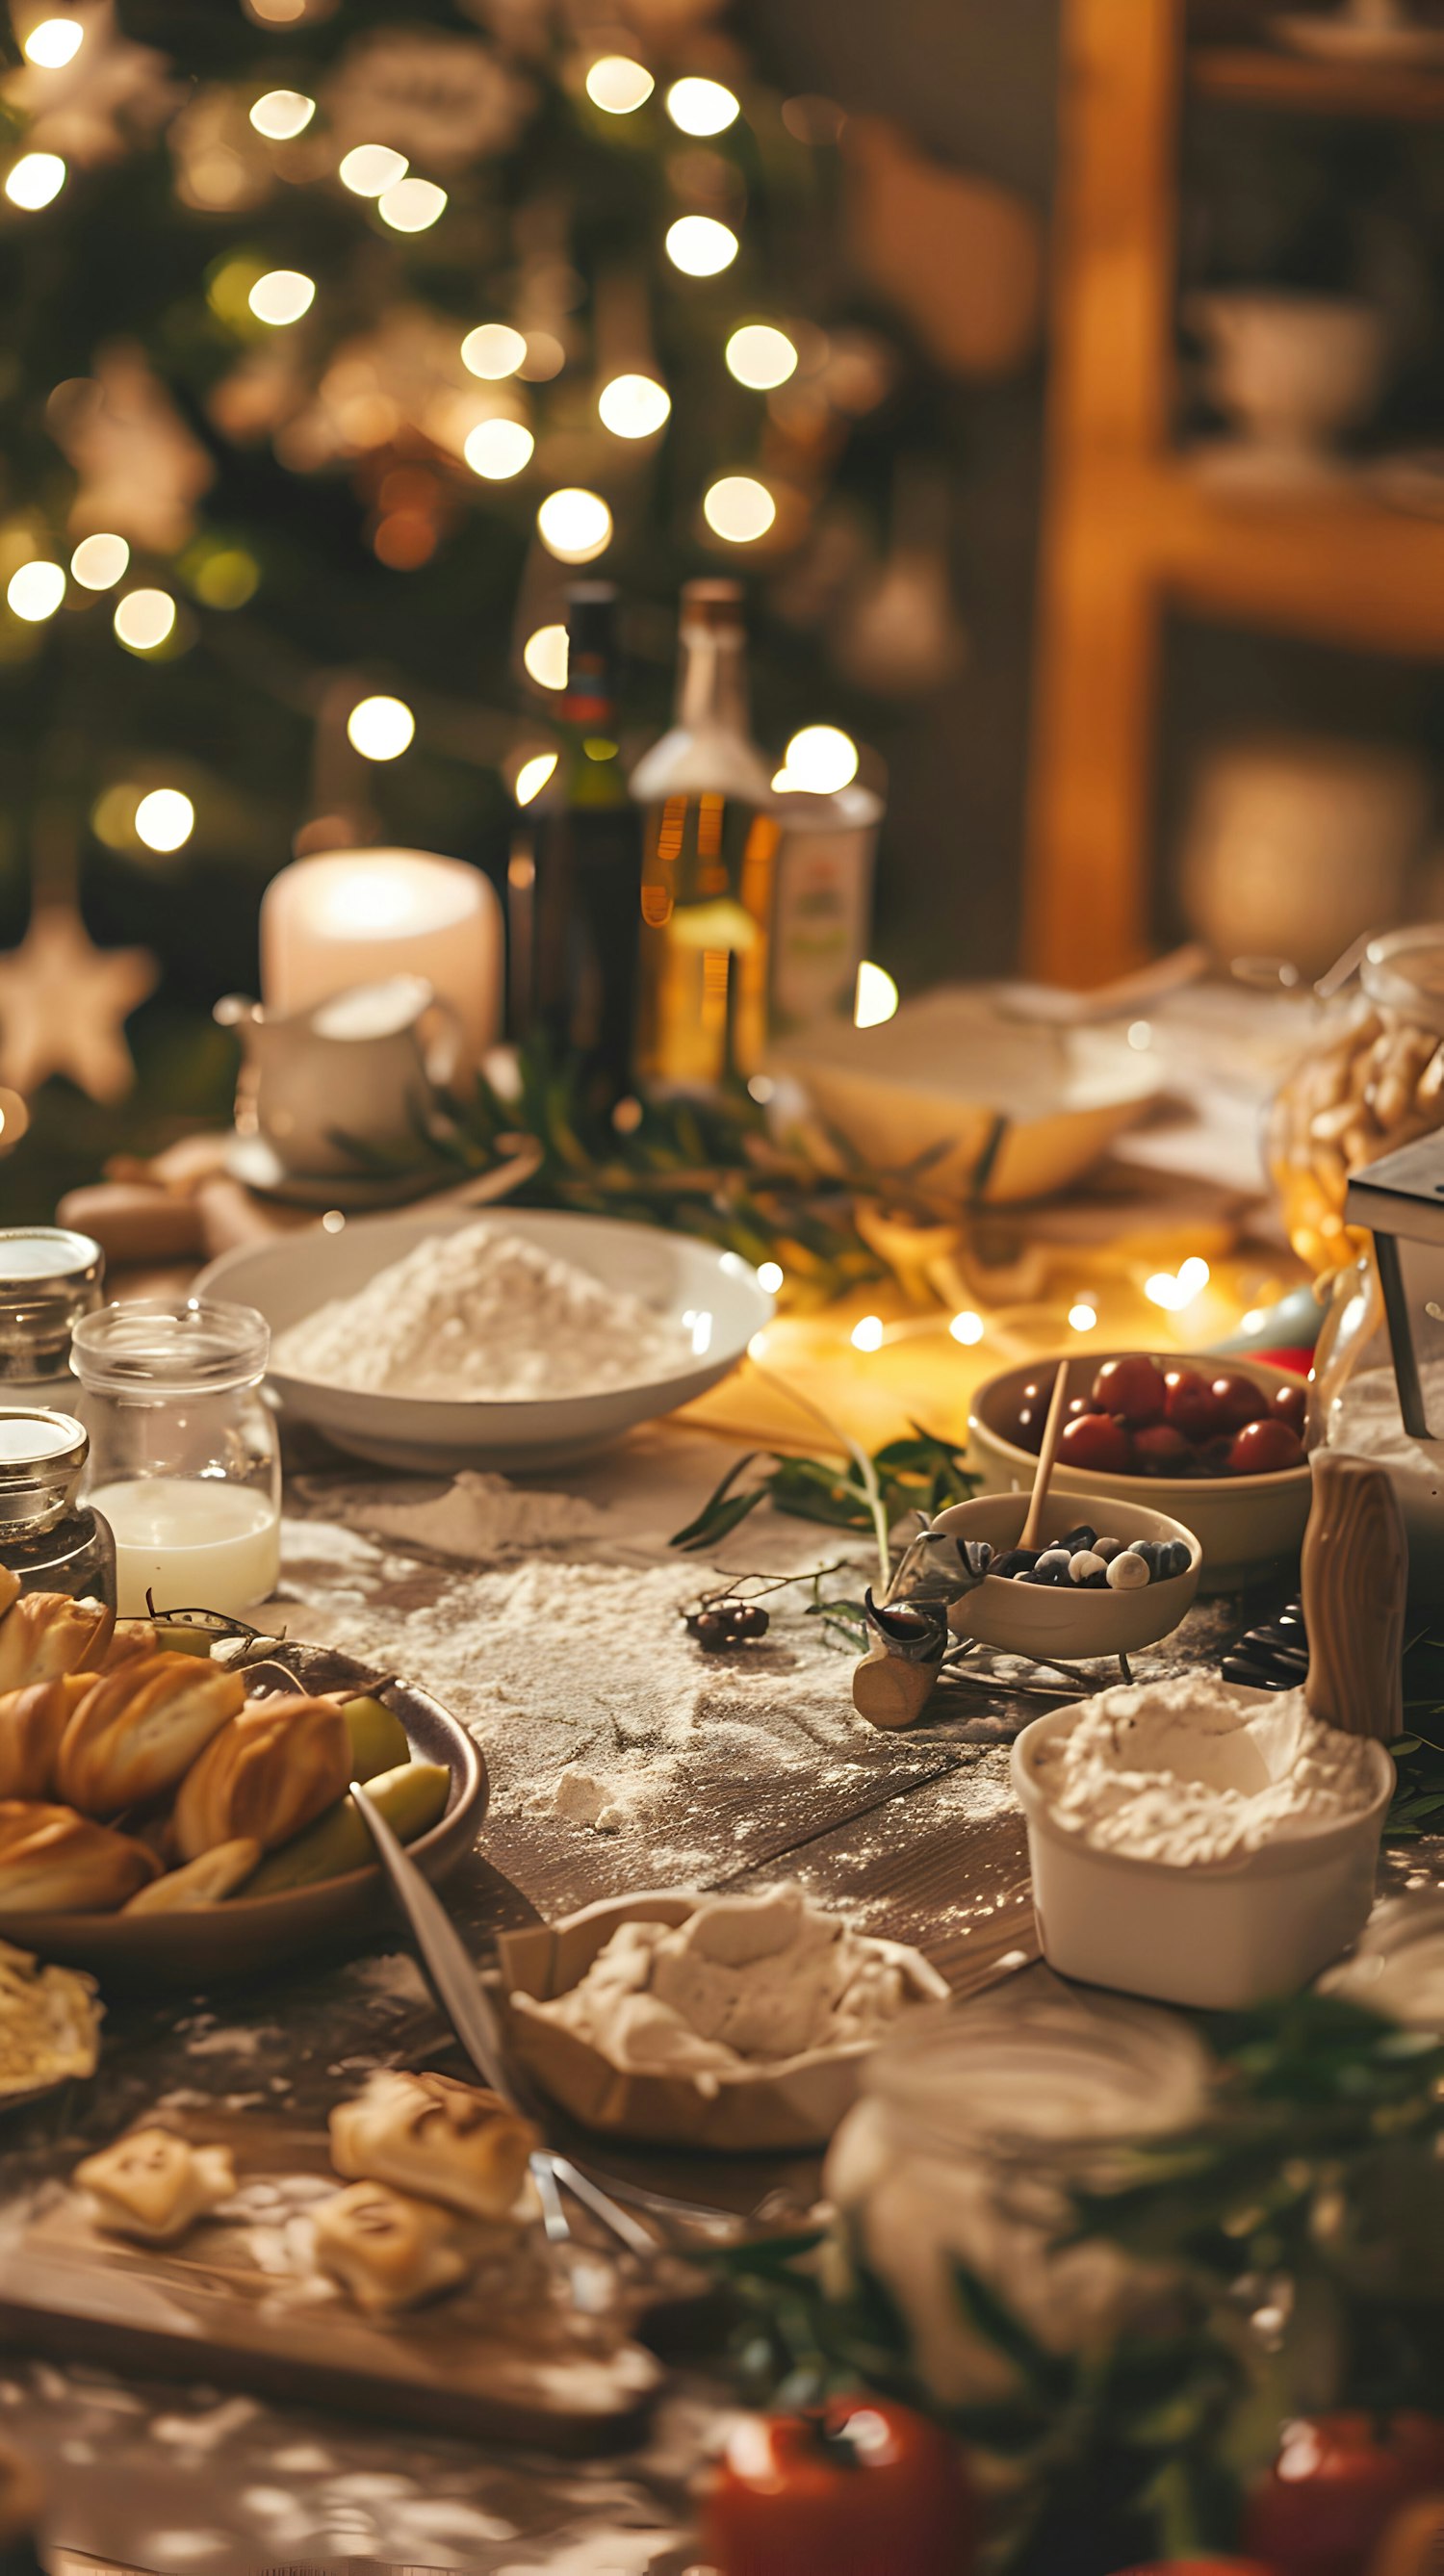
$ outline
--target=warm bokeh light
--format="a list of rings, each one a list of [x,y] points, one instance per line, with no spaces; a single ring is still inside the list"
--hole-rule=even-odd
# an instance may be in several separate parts
[[[130,558],[130,549],[126,539],[115,533],[96,533],[85,538],[77,545],[72,556],[70,568],[72,575],[83,588],[95,592],[102,592],[114,587],[126,572]]]
[[[1068,1313],[1068,1321],[1072,1329],[1080,1333],[1090,1331],[1096,1327],[1098,1320],[1097,1312],[1091,1303],[1080,1300],[1071,1306]]]
[[[511,479],[529,463],[535,447],[534,435],[524,423],[505,418],[493,418],[480,423],[469,433],[462,452],[468,465],[480,478],[498,481]]]
[[[158,853],[170,853],[182,847],[194,831],[195,813],[191,800],[179,790],[159,788],[141,797],[135,811],[134,829],[145,846]]]
[[[735,380],[751,390],[764,391],[773,390],[789,380],[798,366],[798,351],[789,337],[774,325],[748,324],[735,331],[726,344],[725,357],[728,368]]]
[[[736,119],[740,111],[740,103],[736,96],[721,83],[700,76],[687,76],[669,86],[665,102],[668,115],[680,130],[693,137],[710,137],[725,131]]]
[[[464,364],[473,375],[486,381],[499,381],[514,375],[521,367],[527,356],[527,341],[522,333],[509,325],[493,323],[479,326],[470,332],[461,344],[460,354]]]
[[[1144,1294],[1148,1300],[1166,1311],[1179,1312],[1192,1303],[1208,1284],[1210,1276],[1209,1264],[1201,1256],[1190,1256],[1181,1263],[1177,1275],[1163,1271],[1152,1275],[1144,1282]]]
[[[783,1286],[784,1274],[782,1267],[774,1261],[768,1260],[758,1265],[756,1273],[758,1285],[767,1293],[776,1294]]]
[[[973,1310],[962,1310],[952,1317],[948,1329],[951,1337],[964,1346],[974,1346],[983,1339],[986,1327],[983,1317]]]
[[[564,487],[548,495],[537,512],[537,527],[543,543],[555,558],[570,565],[592,561],[605,550],[613,534],[612,512],[600,495],[581,487]]]
[[[674,221],[664,237],[667,254],[675,267],[690,276],[707,277],[719,274],[729,266],[736,256],[739,246],[738,236],[725,224],[712,217],[689,214]]]
[[[386,762],[398,758],[409,746],[415,734],[415,719],[411,708],[403,701],[386,693],[365,697],[353,707],[347,721],[347,736],[354,749],[369,761]]]
[[[304,273],[285,268],[264,273],[250,289],[247,300],[250,311],[257,319],[271,326],[283,327],[298,321],[310,308],[316,293],[315,281]]]
[[[28,623],[40,623],[54,615],[63,601],[66,587],[66,577],[63,568],[52,561],[35,559],[20,566],[11,577],[6,592],[7,603],[13,614]]]
[[[408,176],[386,190],[378,199],[378,211],[390,228],[405,234],[419,233],[433,226],[444,211],[448,202],[447,192],[434,182],[415,176]]]
[[[526,335],[526,356],[518,372],[527,382],[543,382],[552,380],[565,367],[567,354],[565,343],[553,332],[537,328]]]
[[[590,66],[585,79],[586,92],[594,105],[608,114],[621,115],[632,113],[646,103],[655,88],[653,76],[644,66],[630,57],[615,54],[601,57]]]
[[[383,144],[361,144],[347,151],[339,165],[338,174],[344,186],[358,196],[377,198],[405,177],[409,164],[406,156]]]
[[[859,762],[858,748],[850,736],[837,727],[820,724],[801,729],[787,744],[782,771],[774,784],[788,789],[823,794],[836,793],[856,778]]]
[[[516,802],[521,806],[529,805],[541,791],[556,770],[559,755],[554,751],[543,751],[532,756],[523,763],[517,774],[514,790]]]
[[[176,604],[170,594],[161,589],[145,587],[135,590],[121,599],[114,613],[113,626],[117,639],[134,652],[153,651],[170,637],[176,622]]]
[[[564,624],[554,623],[538,628],[527,638],[522,655],[524,667],[534,683],[549,690],[560,691],[566,687],[569,661],[568,634]]]
[[[637,373],[626,373],[613,378],[598,395],[598,413],[605,427],[615,435],[627,439],[641,439],[655,434],[665,423],[671,411],[671,400],[664,387],[653,378]]]
[[[306,0],[246,0],[252,15],[262,23],[278,25],[293,25],[305,16]]]
[[[283,88],[268,92],[256,100],[249,113],[249,120],[254,129],[269,140],[284,141],[292,139],[303,132],[315,114],[316,101],[299,91]]]
[[[60,69],[72,61],[84,40],[84,27],[73,19],[55,18],[43,21],[33,28],[24,39],[23,51],[27,60],[41,69]]]
[[[752,476],[724,476],[708,488],[702,503],[704,519],[715,534],[731,543],[751,543],[766,534],[776,519],[776,504],[766,486]]]
[[[853,1347],[860,1352],[874,1352],[881,1347],[884,1336],[884,1328],[881,1318],[875,1315],[869,1315],[860,1319],[852,1329],[849,1339]]]
[[[205,606],[222,611],[233,611],[245,605],[254,594],[260,583],[260,566],[244,548],[222,546],[207,554],[186,574],[195,595]]]
[[[894,1017],[899,1005],[899,992],[895,981],[887,971],[873,962],[865,960],[859,964],[856,982],[854,1006],[854,1025],[860,1029],[882,1024]]]
[[[23,155],[14,165],[4,181],[4,191],[11,203],[27,211],[39,210],[51,202],[58,194],[67,176],[66,162],[57,154],[46,152],[33,152]]]

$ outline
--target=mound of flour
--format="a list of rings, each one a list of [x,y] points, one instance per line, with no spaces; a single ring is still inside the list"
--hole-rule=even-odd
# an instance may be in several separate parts
[[[691,1348],[683,1332],[641,1302],[514,1233],[480,1222],[449,1234],[429,1236],[349,1298],[331,1300],[278,1337],[272,1359],[281,1372],[357,1391],[423,1398],[510,1401],[591,1393],[681,1372]]]

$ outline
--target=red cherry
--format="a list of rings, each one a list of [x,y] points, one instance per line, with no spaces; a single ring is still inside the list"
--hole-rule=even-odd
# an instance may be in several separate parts
[[[1366,2563],[1394,2514],[1412,2497],[1438,2491],[1444,2480],[1444,2422],[1414,2413],[1380,2419],[1364,2414],[1339,2413],[1288,2424],[1276,2463],[1252,2493],[1245,2510],[1243,2545],[1283,2576],[1354,2576]]]
[[[1288,1423],[1274,1415],[1245,1424],[1236,1434],[1228,1455],[1228,1472],[1235,1475],[1272,1473],[1303,1466],[1305,1454],[1301,1441]]]
[[[1133,1447],[1126,1424],[1105,1413],[1091,1411],[1064,1423],[1060,1443],[1060,1456],[1074,1469],[1114,1474],[1131,1472]]]
[[[1219,1429],[1236,1429],[1266,1415],[1269,1410],[1269,1397],[1254,1380],[1245,1376],[1227,1374],[1214,1378],[1211,1390],[1220,1414]]]
[[[1198,1372],[1187,1368],[1174,1368],[1165,1373],[1165,1417],[1189,1442],[1200,1443],[1216,1435],[1224,1426],[1224,1419],[1209,1381]]]
[[[1101,1366],[1093,1383],[1092,1398],[1094,1409],[1120,1417],[1131,1425],[1147,1424],[1164,1418],[1166,1393],[1162,1371],[1147,1357],[1128,1357],[1108,1361]]]
[[[1307,1411],[1307,1388],[1299,1383],[1276,1388],[1271,1399],[1272,1413],[1285,1421],[1301,1440],[1305,1430]]]
[[[1144,1425],[1135,1431],[1133,1441],[1136,1463],[1144,1473],[1156,1476],[1177,1476],[1186,1474],[1192,1469],[1194,1454],[1191,1445],[1178,1428],[1166,1421]]]

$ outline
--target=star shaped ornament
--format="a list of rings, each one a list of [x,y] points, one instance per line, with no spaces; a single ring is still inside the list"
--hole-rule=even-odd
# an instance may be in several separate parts
[[[70,903],[51,900],[36,907],[21,947],[0,956],[0,1081],[26,1096],[53,1074],[63,1074],[94,1100],[104,1102],[119,1098],[134,1082],[134,1064],[123,1035],[124,1022],[154,988],[160,969],[146,949],[98,950],[90,940],[77,910]]]

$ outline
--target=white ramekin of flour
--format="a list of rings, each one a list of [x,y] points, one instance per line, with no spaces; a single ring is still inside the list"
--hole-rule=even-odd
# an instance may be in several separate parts
[[[1381,1829],[1395,1777],[1383,1745],[1319,1726],[1298,1693],[1277,1694],[1228,1686],[1202,1671],[1165,1682],[1111,1690],[1037,1718],[1012,1747],[1012,1778],[1027,1820],[1034,1898],[1045,1957],[1062,1974],[1158,2000],[1204,2008],[1236,2008],[1299,1989],[1355,1939],[1371,1910]]]

